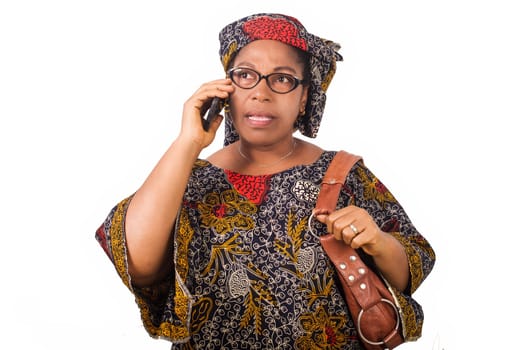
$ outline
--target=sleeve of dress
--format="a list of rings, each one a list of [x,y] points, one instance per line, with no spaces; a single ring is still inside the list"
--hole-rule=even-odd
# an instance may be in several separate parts
[[[132,195],[119,203],[111,210],[106,219],[96,232],[95,237],[115,267],[117,272],[125,286],[134,294],[136,302],[139,308],[143,324],[145,328],[151,337],[165,339],[175,343],[186,342],[189,338],[189,315],[191,307],[191,297],[180,280],[176,269],[163,281],[155,285],[144,287],[134,286],[128,271],[126,243],[125,236],[125,218]]]
[[[421,336],[423,320],[424,317],[422,307],[413,299],[412,295],[432,270],[436,258],[435,253],[427,240],[417,230],[402,207],[382,182],[360,161],[354,166],[347,179],[347,185],[343,190],[350,203],[367,210],[382,230],[391,234],[403,245],[408,258],[410,278],[409,285],[405,291],[398,291],[391,287],[400,308],[404,337],[406,341],[414,341]],[[372,264],[372,260],[367,257],[366,261]]]

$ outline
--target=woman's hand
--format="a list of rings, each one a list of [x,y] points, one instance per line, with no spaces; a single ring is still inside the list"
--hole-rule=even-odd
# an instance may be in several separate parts
[[[384,241],[388,235],[381,230],[367,211],[354,205],[349,206],[333,212],[328,215],[316,215],[317,220],[325,224],[328,232],[333,234],[337,240],[341,240],[355,249],[362,248],[367,254],[372,256],[380,253]]]
[[[230,79],[219,79],[203,84],[184,104],[180,137],[190,140],[195,143],[204,148],[211,144],[215,136],[217,130],[224,116],[220,115],[210,124],[208,132],[203,129],[202,118],[209,107],[212,99],[216,97],[223,99],[227,99],[230,93],[235,90]]]
[[[373,257],[374,262],[385,278],[396,288],[401,291],[407,289],[409,278],[409,266],[407,256],[403,246],[396,238],[380,229],[374,220],[366,210],[355,206],[351,205],[328,214],[322,214],[316,215],[317,220],[327,225],[328,232],[334,234],[335,238],[343,241],[354,249],[361,248],[364,252]]]

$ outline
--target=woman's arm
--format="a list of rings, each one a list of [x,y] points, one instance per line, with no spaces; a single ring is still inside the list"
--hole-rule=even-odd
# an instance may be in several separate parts
[[[349,205],[324,216],[317,216],[318,220],[326,224],[328,232],[334,233],[335,237],[356,249],[361,248],[368,256],[372,257],[374,264],[391,285],[401,292],[405,292],[409,295],[416,289],[431,270],[435,260],[435,254],[428,242],[416,229],[401,206],[383,184],[360,162],[353,168],[348,177],[346,186],[342,190],[348,198]]]
[[[165,276],[171,267],[172,238],[171,234],[194,163],[201,151],[211,143],[222,120],[222,117],[216,118],[210,126],[209,131],[205,131],[202,126],[200,110],[209,99],[213,97],[227,98],[228,94],[232,89],[231,82],[227,79],[221,79],[203,85],[184,105],[181,132],[177,139],[173,142],[142,185],[137,191],[130,202],[125,219],[125,231],[127,246],[127,259],[129,272],[133,283],[138,286],[150,285]]]
[[[125,221],[125,231],[127,247],[127,258],[129,273],[134,284],[140,286],[149,285],[162,278],[171,266],[172,237],[171,233],[190,174],[193,165],[201,150],[200,146],[180,138],[174,141],[143,184],[134,195],[127,210]]]

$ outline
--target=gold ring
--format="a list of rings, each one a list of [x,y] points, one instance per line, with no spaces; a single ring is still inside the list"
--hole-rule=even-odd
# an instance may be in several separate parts
[[[355,236],[359,234],[359,232],[357,228],[352,224],[349,225],[349,226],[353,232],[354,232]]]

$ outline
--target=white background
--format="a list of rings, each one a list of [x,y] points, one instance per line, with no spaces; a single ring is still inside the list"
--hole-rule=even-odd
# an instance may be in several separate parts
[[[326,149],[343,149],[363,155],[366,163],[401,202],[418,228],[432,244],[438,254],[435,269],[415,295],[427,314],[421,340],[398,349],[513,349],[521,345],[522,294],[513,280],[521,280],[522,192],[521,121],[524,116],[524,13],[519,1],[269,1],[86,1],[17,1],[0,3],[0,177],[1,223],[0,264],[2,283],[0,290],[0,348],[10,349],[169,349],[167,341],[151,339],[142,327],[136,305],[93,236],[112,206],[136,189],[177,134],[183,103],[201,83],[224,76],[218,58],[218,33],[222,26],[246,15],[259,12],[282,12],[298,17],[310,32],[341,43],[344,58],[330,87],[323,125],[315,142]],[[223,131],[220,136],[204,156],[221,146]]]

